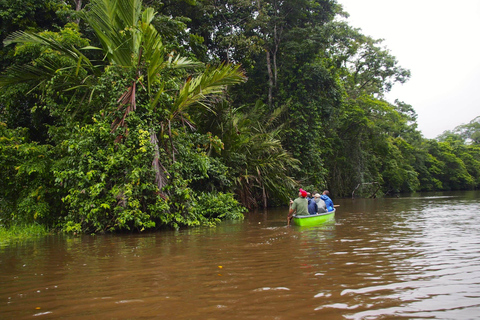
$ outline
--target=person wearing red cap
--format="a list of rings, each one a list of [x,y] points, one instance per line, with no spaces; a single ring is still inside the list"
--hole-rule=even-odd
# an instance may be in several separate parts
[[[287,217],[287,223],[289,226],[291,219],[292,219],[294,214],[297,215],[309,215],[308,210],[308,202],[306,198],[308,193],[304,190],[300,188],[299,191],[299,197],[294,200],[290,200],[290,206],[289,213]]]

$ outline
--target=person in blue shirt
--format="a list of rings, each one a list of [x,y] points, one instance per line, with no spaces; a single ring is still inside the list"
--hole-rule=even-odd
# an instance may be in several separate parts
[[[308,193],[307,197],[308,201],[308,211],[310,215],[317,214],[318,208],[317,204],[314,199],[315,198],[311,198],[313,197],[308,198],[308,195],[310,195],[310,193]]]
[[[329,195],[329,191],[327,190],[325,190],[321,196],[320,198],[324,201],[326,205],[327,211],[332,211],[334,210],[334,206],[333,202],[330,198]]]

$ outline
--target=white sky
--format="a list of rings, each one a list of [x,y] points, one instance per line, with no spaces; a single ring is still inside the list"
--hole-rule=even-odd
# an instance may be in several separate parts
[[[347,20],[350,26],[361,29],[362,33],[376,39],[386,39],[383,43],[398,60],[399,65],[411,71],[411,79],[405,84],[396,84],[386,98],[392,102],[396,99],[412,105],[418,116],[418,128],[426,138],[433,139],[446,130],[451,130],[459,125],[468,123],[480,114],[480,0],[337,0],[351,16]]]

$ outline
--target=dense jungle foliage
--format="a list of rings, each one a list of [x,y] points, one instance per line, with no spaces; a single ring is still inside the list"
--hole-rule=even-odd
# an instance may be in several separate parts
[[[373,39],[345,22],[341,1],[329,0],[244,1],[240,0],[168,0],[164,1],[118,0],[1,0],[0,88],[0,225],[5,227],[34,223],[68,232],[96,232],[152,229],[212,224],[225,219],[241,219],[246,209],[286,204],[288,198],[296,195],[299,186],[311,190],[329,189],[333,197],[392,195],[401,192],[474,189],[480,185],[480,117],[433,140],[425,139],[417,129],[415,108],[402,101],[388,102],[383,96],[397,83],[404,83],[411,75],[379,40]]]

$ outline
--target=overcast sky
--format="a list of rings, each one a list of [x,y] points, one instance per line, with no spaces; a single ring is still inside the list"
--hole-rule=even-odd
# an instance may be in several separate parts
[[[480,0],[459,0],[455,1],[437,0],[337,0],[351,16],[347,20],[351,26],[362,29],[363,33],[376,39],[385,38],[384,44],[397,59],[401,67],[411,70],[411,79],[405,84],[396,84],[387,98],[392,102],[396,99],[412,105],[418,115],[417,124],[425,138],[435,138],[446,130],[451,130],[459,125],[468,123],[480,114]]]

